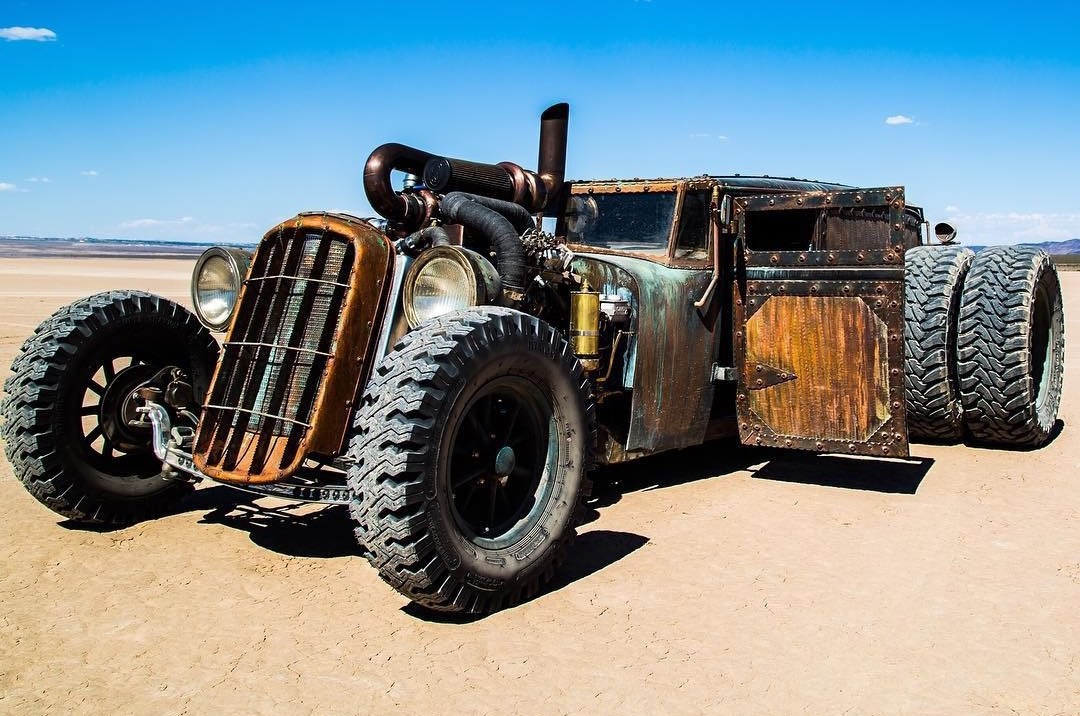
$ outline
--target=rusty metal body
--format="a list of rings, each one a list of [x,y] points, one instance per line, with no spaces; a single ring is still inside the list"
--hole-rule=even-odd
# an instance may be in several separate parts
[[[742,262],[734,285],[735,365],[741,378],[737,396],[737,412],[742,440],[749,444],[888,456],[908,455],[903,386],[903,252],[919,242],[918,215],[907,211],[902,187],[740,198],[735,202]]]
[[[624,291],[630,295],[636,319],[624,386],[632,395],[625,425],[603,431],[599,459],[616,462],[659,451],[698,444],[711,437],[738,433],[745,444],[889,456],[907,455],[902,372],[903,250],[919,243],[920,212],[904,205],[903,189],[855,190],[839,185],[760,177],[704,177],[695,179],[586,182],[571,185],[570,197],[671,193],[676,195],[670,233],[662,248],[621,250],[584,243],[570,244],[577,255],[573,268],[604,293]],[[683,244],[704,245],[706,228],[698,222],[696,239],[685,235],[687,196],[710,189],[734,198],[735,214],[707,251],[683,252]],[[700,309],[694,305],[713,275],[708,268],[716,257],[722,289]]]
[[[555,299],[535,301],[524,293],[518,310],[535,312],[564,333],[593,383],[599,422],[598,462],[617,462],[698,444],[719,435],[738,435],[745,444],[898,457],[907,454],[903,391],[903,258],[905,249],[920,243],[921,211],[906,206],[903,188],[855,189],[836,184],[766,177],[710,176],[676,179],[564,182],[567,108],[558,104],[543,115],[538,172],[511,163],[485,164],[449,159],[397,144],[379,146],[366,163],[364,181],[372,205],[390,221],[385,228],[339,214],[303,214],[269,231],[255,254],[193,444],[194,463],[206,477],[247,486],[293,483],[313,459],[325,465],[341,457],[349,419],[373,366],[410,327],[403,312],[403,274],[417,254],[404,249],[420,227],[439,226],[452,246],[477,246],[468,226],[439,220],[443,193],[468,188],[495,201],[511,202],[556,219],[555,235],[529,245],[556,247],[564,263],[560,274],[536,254],[532,278]],[[424,178],[396,192],[388,182],[393,169]],[[321,477],[294,490],[305,495],[319,494]],[[333,494],[348,494],[343,485],[331,485]]]

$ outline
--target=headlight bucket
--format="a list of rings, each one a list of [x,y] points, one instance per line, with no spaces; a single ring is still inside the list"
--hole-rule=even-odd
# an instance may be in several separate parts
[[[251,254],[240,249],[228,247],[213,247],[204,251],[197,261],[192,275],[191,290],[192,301],[198,318],[209,329],[215,331],[223,331],[228,328],[237,304],[242,283],[247,274],[250,262]]]
[[[410,266],[404,280],[403,295],[404,314],[411,329],[423,322],[455,310],[491,303],[501,293],[501,282],[498,272],[486,258],[475,252],[459,246],[437,246],[424,251]]]

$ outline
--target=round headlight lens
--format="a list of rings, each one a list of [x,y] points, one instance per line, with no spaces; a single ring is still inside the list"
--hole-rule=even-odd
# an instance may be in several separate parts
[[[436,257],[426,262],[418,271],[412,286],[411,299],[407,318],[412,326],[438,316],[474,305],[476,300],[475,279],[460,262],[447,257]]]
[[[192,285],[192,299],[199,318],[211,330],[223,330],[228,327],[238,299],[242,279],[241,270],[236,257],[226,250],[215,247],[208,250],[200,257],[195,268]]]

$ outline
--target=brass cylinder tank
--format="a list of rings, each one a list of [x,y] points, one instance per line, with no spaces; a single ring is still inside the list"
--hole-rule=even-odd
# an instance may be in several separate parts
[[[600,293],[590,290],[588,283],[584,282],[580,291],[571,292],[570,340],[571,348],[580,361],[586,371],[596,371],[599,367],[599,313]]]

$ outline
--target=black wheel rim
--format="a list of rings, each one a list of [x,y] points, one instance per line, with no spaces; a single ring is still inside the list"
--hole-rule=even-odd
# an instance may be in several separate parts
[[[79,380],[73,386],[66,416],[72,441],[69,454],[89,469],[83,471],[86,478],[97,487],[112,494],[133,497],[145,496],[161,490],[168,483],[161,477],[162,465],[151,450],[151,430],[129,425],[135,414],[129,397],[133,390],[160,370],[164,363],[148,355],[118,347],[89,361]]]
[[[451,452],[447,474],[450,500],[456,522],[464,535],[479,546],[492,549],[508,546],[528,534],[542,516],[557,466],[558,448],[552,403],[538,387],[523,378],[506,376],[490,382],[472,398],[462,413],[451,438]]]

